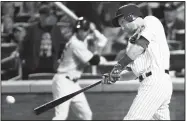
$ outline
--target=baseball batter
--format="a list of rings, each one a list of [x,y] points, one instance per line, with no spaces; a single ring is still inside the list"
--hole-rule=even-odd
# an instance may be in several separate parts
[[[143,18],[139,8],[133,4],[125,5],[120,7],[116,13],[116,17],[111,21],[115,27],[120,27],[130,35],[129,42],[126,52],[123,57],[119,60],[117,65],[115,65],[113,69],[110,73],[103,76],[103,84],[111,84],[117,81],[130,80],[134,80],[132,79],[138,78],[140,82],[140,86],[139,87],[138,92],[127,114],[124,118],[124,120],[170,120],[169,104],[172,94],[172,83],[169,75],[170,53],[167,42],[163,26],[160,21],[156,17],[152,16],[147,16]]]
[[[54,75],[52,87],[53,98],[56,99],[77,91],[81,89],[81,88],[77,81],[80,78],[85,66],[89,64],[93,65],[97,65],[101,63],[102,61],[101,57],[97,54],[93,54],[90,50],[88,50],[86,42],[87,38],[91,31],[97,40],[98,44],[98,46],[103,47],[104,47],[107,41],[106,37],[99,32],[99,31],[94,28],[92,24],[82,17],[80,17],[75,27],[75,34],[72,36],[67,44],[63,54],[62,59],[58,68],[58,73]],[[55,107],[55,116],[52,120],[65,120],[67,119],[70,106],[78,118],[82,120],[91,120],[92,118],[92,112],[90,108],[84,93],[82,93],[78,95],[69,100],[64,103],[59,105],[60,106]]]

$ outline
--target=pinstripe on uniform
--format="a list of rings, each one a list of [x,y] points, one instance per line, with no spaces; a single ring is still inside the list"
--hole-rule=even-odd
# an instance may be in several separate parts
[[[151,76],[145,78],[140,84],[140,86],[138,90],[138,93],[135,98],[131,106],[129,111],[125,117],[124,120],[152,120],[150,119],[159,120],[170,120],[169,105],[172,94],[172,83],[168,74],[164,73],[165,69],[169,69],[169,65],[170,55],[169,49],[166,38],[165,34],[164,29],[161,23],[156,17],[152,16],[148,16],[144,18],[145,22],[145,28],[142,32],[141,35],[147,39],[150,42],[147,49],[138,58],[128,65],[132,70],[136,76],[144,75],[148,72],[152,72]],[[129,46],[134,46],[130,44]]]

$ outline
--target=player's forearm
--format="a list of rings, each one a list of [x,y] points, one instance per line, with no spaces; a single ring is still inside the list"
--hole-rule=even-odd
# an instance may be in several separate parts
[[[129,49],[124,55],[118,62],[118,64],[120,64],[122,69],[125,68],[128,64],[132,62],[139,56],[144,52],[144,48],[140,47],[142,46],[136,45],[134,45],[129,48]]]
[[[98,40],[98,41],[97,45],[101,48],[103,48],[106,44],[108,40],[106,37],[97,30],[96,29],[93,31],[95,36]]]
[[[116,67],[119,68],[121,70],[127,66],[127,65],[133,61],[127,54],[126,52],[123,57],[118,61],[118,64],[121,65]]]
[[[128,81],[136,79],[136,78],[135,74],[131,71],[123,70],[125,71],[123,71],[120,73],[120,77],[119,81]]]

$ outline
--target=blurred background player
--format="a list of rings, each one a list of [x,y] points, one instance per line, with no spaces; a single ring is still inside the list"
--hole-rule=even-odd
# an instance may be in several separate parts
[[[23,42],[23,51],[21,51],[21,59],[25,61],[23,65],[23,79],[28,79],[28,75],[32,73],[51,72],[51,73],[56,72],[56,69],[58,65],[58,62],[60,50],[61,45],[65,46],[65,41],[63,41],[63,37],[60,28],[56,25],[57,19],[55,15],[50,7],[44,4],[43,6],[42,4],[39,10],[39,22],[37,22],[28,27],[27,33],[25,38]]]
[[[81,76],[86,65],[97,65],[103,62],[100,56],[97,54],[92,53],[88,48],[88,43],[87,45],[89,35],[92,33],[93,37],[98,44],[101,48],[105,46],[107,39],[94,27],[93,23],[90,23],[89,21],[82,17],[80,17],[76,24],[74,34],[66,45],[61,62],[57,70],[58,70],[53,79],[52,90],[54,100],[55,99],[62,97],[68,94],[72,93],[81,89],[81,88],[77,81]],[[82,93],[64,103],[56,107],[55,108],[55,116],[52,120],[64,120],[67,118],[70,106],[72,107],[72,109],[78,118],[84,120],[91,120],[92,118],[92,112],[90,108],[84,93]]]

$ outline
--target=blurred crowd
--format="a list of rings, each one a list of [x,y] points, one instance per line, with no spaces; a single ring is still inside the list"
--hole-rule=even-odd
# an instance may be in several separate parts
[[[18,55],[21,61],[20,60],[24,73],[30,73],[30,70],[24,70],[25,65],[30,69],[35,68],[35,73],[40,72],[55,72],[58,65],[58,60],[61,56],[62,52],[67,41],[69,40],[73,33],[73,27],[75,24],[75,20],[72,19],[67,15],[59,8],[52,2],[1,2],[1,37],[2,59],[10,55],[10,50],[12,56]],[[113,28],[111,25],[111,20],[119,6],[129,3],[124,1],[118,2],[94,2],[88,1],[80,2],[71,2],[73,1],[65,2],[61,2],[70,9],[79,17],[83,16],[95,24],[96,28],[107,37],[108,41],[105,48],[100,54],[103,55],[109,54],[113,54],[117,55],[122,49],[126,48],[127,44],[128,36],[119,28]],[[141,9],[145,16],[149,15],[153,15],[160,19],[164,26],[165,31],[170,48],[170,50],[185,50],[185,2],[130,2],[137,4]],[[89,43],[91,49],[94,43]],[[7,69],[7,66],[2,67],[2,69]],[[24,64],[26,59],[28,64]]]

